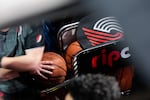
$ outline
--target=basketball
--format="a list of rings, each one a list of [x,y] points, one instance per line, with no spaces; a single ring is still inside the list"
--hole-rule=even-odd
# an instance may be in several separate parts
[[[117,68],[114,74],[114,75],[116,78],[116,79],[119,83],[119,84],[121,91],[130,90],[132,86],[133,76],[134,78],[134,69],[133,65],[127,65],[129,66],[121,67],[118,69]]]
[[[38,78],[37,80],[38,80],[40,84],[44,84],[46,86],[51,87],[64,82],[66,76],[67,70],[66,63],[63,57],[60,55],[54,52],[45,52],[43,55],[42,61],[53,61],[54,63],[54,67],[56,68],[52,70],[53,74],[51,75],[47,75],[46,73],[46,75],[48,78],[48,80],[46,80],[42,78]]]
[[[65,59],[67,64],[67,68],[70,70],[72,70],[73,61],[73,57],[80,51],[82,50],[82,49],[79,43],[77,42],[79,41],[75,41],[71,43],[66,50],[65,57]]]

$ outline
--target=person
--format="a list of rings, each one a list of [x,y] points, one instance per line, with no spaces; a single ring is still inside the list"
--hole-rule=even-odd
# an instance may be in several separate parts
[[[77,78],[74,78],[71,82],[70,86],[69,91],[66,96],[65,99],[66,100],[115,100],[120,99],[120,88],[118,84],[118,83],[115,78],[111,76],[107,76],[103,74],[94,74],[88,73],[90,74],[83,74]]]
[[[47,74],[52,74],[51,69],[53,69],[53,66],[47,61],[41,61],[43,55],[44,49],[44,39],[42,33],[42,29],[41,25],[23,24],[24,25],[15,26],[8,28],[0,29],[0,92],[4,94],[3,95],[4,100],[38,100],[39,96],[37,94],[33,85],[29,85],[31,84],[33,79],[29,76],[36,75],[45,79],[47,79],[48,78],[44,75]]]

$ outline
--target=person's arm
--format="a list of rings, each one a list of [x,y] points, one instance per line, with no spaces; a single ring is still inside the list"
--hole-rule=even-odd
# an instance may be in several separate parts
[[[37,48],[27,49],[26,51],[26,55],[19,56],[15,57],[3,57],[1,61],[1,67],[3,68],[10,69],[20,72],[26,72],[26,71],[42,76],[43,78],[47,78],[43,76],[45,75],[42,75],[42,73],[52,74],[51,73],[51,72],[46,70],[46,69],[50,69],[49,66],[41,66],[41,60],[43,55],[44,49],[44,47],[35,47]]]
[[[36,65],[37,66],[38,66],[42,56],[44,47],[37,47],[39,48],[34,48],[27,50],[26,51],[26,55],[24,55],[13,57],[3,57],[1,61],[1,64],[2,68],[12,69],[20,72],[21,71],[30,71],[34,69]]]

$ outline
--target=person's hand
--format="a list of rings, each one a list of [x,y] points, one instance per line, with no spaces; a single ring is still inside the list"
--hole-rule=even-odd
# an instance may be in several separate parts
[[[38,75],[43,78],[46,79],[48,79],[48,77],[46,76],[54,74],[53,73],[53,71],[55,68],[52,61],[41,61],[41,62],[38,68],[30,73],[37,75]]]

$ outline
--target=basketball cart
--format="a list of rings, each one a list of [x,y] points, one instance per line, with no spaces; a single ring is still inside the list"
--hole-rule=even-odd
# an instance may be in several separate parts
[[[73,76],[67,76],[67,79],[63,82],[65,83],[60,84],[48,89],[41,91],[41,93],[45,93],[48,94],[53,92],[61,88],[67,88],[70,84],[73,79],[83,74],[92,73],[92,74],[101,73],[107,75],[113,75],[114,72],[120,67],[124,67],[130,63],[131,63],[131,55],[129,52],[129,46],[125,43],[123,39],[120,39],[122,40],[108,42],[101,45],[93,46],[94,47],[84,49],[77,53],[72,59],[73,59],[73,63],[72,68],[73,66],[73,73],[72,71]],[[64,26],[60,29],[57,35],[58,37],[57,36],[59,43],[60,50],[62,53],[63,56],[67,48],[72,42],[77,41],[77,37],[76,34],[78,26],[80,22],[76,22]],[[121,91],[121,94],[124,95],[128,95],[130,94],[130,90],[124,90],[126,91]],[[68,75],[70,75],[69,73]]]

